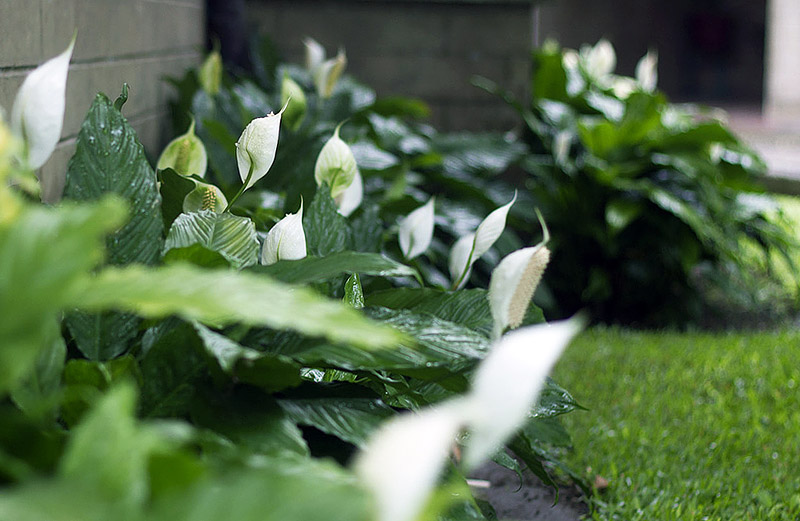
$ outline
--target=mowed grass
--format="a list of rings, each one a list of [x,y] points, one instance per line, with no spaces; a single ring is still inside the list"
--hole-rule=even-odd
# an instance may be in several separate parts
[[[588,411],[576,411],[563,417],[573,438],[574,450],[567,458],[573,467],[584,472],[593,481],[597,475],[609,481],[608,487],[595,495],[592,501],[596,509],[589,519],[635,521],[690,520],[800,520],[800,332],[737,334],[645,333],[603,328],[586,331],[571,345],[557,366],[553,378],[568,389]]]

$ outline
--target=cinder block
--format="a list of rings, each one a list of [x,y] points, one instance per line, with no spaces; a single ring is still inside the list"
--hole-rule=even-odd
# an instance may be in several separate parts
[[[24,80],[27,71],[15,70],[8,72],[0,72],[0,105],[5,111],[6,119],[10,114],[10,113],[14,99],[19,88]]]
[[[528,5],[506,5],[489,3],[481,5],[471,5],[449,6],[448,29],[446,40],[446,50],[448,54],[461,55],[467,53],[478,52],[482,54],[505,56],[530,49],[532,43],[533,31],[531,12],[532,7]]]
[[[40,12],[40,5],[38,0],[13,1],[4,0],[0,4],[0,68],[15,66],[35,65],[39,63],[42,57],[42,30]]]

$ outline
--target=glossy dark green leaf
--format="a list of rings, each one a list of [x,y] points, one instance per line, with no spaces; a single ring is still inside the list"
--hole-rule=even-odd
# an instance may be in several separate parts
[[[311,426],[360,447],[383,421],[394,415],[394,411],[378,399],[360,398],[335,398],[299,399],[284,399],[278,400],[278,404],[294,422],[303,425]]]
[[[429,314],[444,320],[465,326],[476,331],[487,332],[491,330],[492,318],[488,302],[487,291],[482,289],[474,289],[455,291],[444,291],[427,288],[400,288],[373,293],[368,296],[366,302],[370,306],[379,306],[394,309],[406,309],[422,314]]]
[[[201,353],[200,341],[194,328],[185,322],[178,322],[164,332],[159,332],[157,338],[149,345],[146,353],[141,362],[141,370],[143,378],[140,410],[144,416],[159,417],[180,417],[186,414],[197,391],[196,387],[203,384],[207,377],[207,364]]]
[[[224,374],[238,381],[255,385],[269,392],[275,392],[301,384],[300,366],[288,358],[282,356],[263,353],[247,347],[242,346],[225,336],[215,332],[195,322],[194,327],[207,354]]]
[[[227,394],[207,393],[196,400],[191,414],[193,422],[199,426],[211,429],[224,436],[244,448],[259,454],[279,455],[287,451],[308,456],[308,449],[299,429],[269,395],[253,389],[241,388]]]
[[[305,284],[324,281],[343,274],[351,274],[356,273],[386,277],[401,277],[415,276],[416,272],[411,268],[379,254],[365,253],[346,251],[332,254],[326,257],[315,257],[311,256],[295,261],[280,261],[274,265],[252,267],[251,271],[268,275],[273,278],[284,282]]]
[[[67,349],[58,327],[46,328],[52,331],[52,340],[39,351],[33,369],[22,382],[12,390],[11,397],[20,409],[33,418],[38,419],[45,423],[51,423],[55,421],[58,413],[58,403],[61,391],[62,374],[65,366]]]
[[[336,204],[330,196],[329,188],[324,184],[318,188],[313,200],[304,214],[303,223],[309,255],[324,257],[348,249],[351,242],[351,231],[346,219],[339,213]]]
[[[250,219],[227,213],[218,214],[210,209],[186,214],[182,214],[177,217],[170,228],[164,247],[165,254],[175,248],[185,248],[196,244],[218,253],[231,263],[234,268],[240,268],[252,265],[257,262],[259,247],[254,224]]]
[[[163,246],[163,223],[161,213],[161,201],[155,173],[150,166],[135,132],[120,112],[105,95],[98,93],[78,133],[75,153],[68,164],[64,194],[65,199],[88,201],[96,200],[108,194],[116,194],[124,198],[130,206],[131,216],[127,224],[106,239],[107,260],[109,264],[122,265],[131,263],[152,264],[158,260]],[[126,351],[138,328],[139,320],[133,315],[108,312],[100,315],[72,314],[67,316],[66,323],[81,352],[88,357],[95,360],[112,358]]]
[[[131,126],[105,95],[98,93],[81,127],[77,140],[75,153],[68,165],[64,194],[65,200],[92,201],[111,193],[121,196],[128,202],[131,210],[131,219],[123,228],[108,238],[107,243],[108,263],[118,265],[131,263],[152,264],[159,259],[163,242],[163,227],[161,213],[161,198],[158,191],[155,173],[147,161],[143,148]]]
[[[177,173],[169,168],[167,169],[158,171],[158,177],[160,184],[159,188],[162,199],[161,208],[165,229],[169,229],[172,223],[183,211],[183,203],[187,194],[195,189],[195,183],[190,179]]]

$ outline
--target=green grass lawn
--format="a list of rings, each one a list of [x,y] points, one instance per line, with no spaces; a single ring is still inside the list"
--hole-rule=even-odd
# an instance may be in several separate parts
[[[608,480],[610,486],[593,497],[596,510],[589,518],[596,520],[681,520],[800,520],[800,333],[704,334],[630,332],[614,329],[593,329],[580,336],[569,348],[555,370],[554,378],[571,392],[590,411],[576,411],[564,417],[576,450],[567,458],[574,468],[583,470],[592,481],[597,474]]]

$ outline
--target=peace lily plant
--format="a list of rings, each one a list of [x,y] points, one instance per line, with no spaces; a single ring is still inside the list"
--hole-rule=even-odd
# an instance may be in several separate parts
[[[265,239],[261,256],[261,265],[270,265],[282,260],[297,260],[305,258],[307,254],[306,241],[302,223],[303,213],[303,203],[301,199],[300,209],[294,214],[288,214],[271,228]]]
[[[306,38],[304,42],[306,50],[306,67],[311,75],[318,94],[320,98],[325,99],[330,98],[333,93],[333,89],[344,71],[347,63],[346,55],[343,49],[340,48],[336,56],[326,60],[326,54],[324,49],[318,42],[311,38]]]

